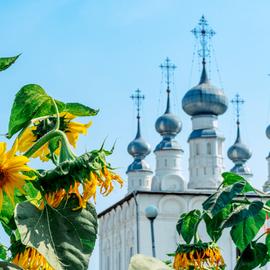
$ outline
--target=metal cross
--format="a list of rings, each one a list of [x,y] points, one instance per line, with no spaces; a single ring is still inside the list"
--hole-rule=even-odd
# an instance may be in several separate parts
[[[142,102],[143,99],[144,101],[145,97],[145,96],[141,94],[141,90],[139,89],[135,90],[135,93],[130,96],[130,97],[134,102],[134,103],[137,108],[137,116],[140,117],[140,113]]]
[[[237,93],[235,96],[235,98],[231,100],[231,103],[235,105],[236,109],[237,123],[239,123],[240,111],[240,105],[243,104],[244,104],[245,100],[241,98],[239,94]]]
[[[175,68],[176,70],[176,65],[172,64],[169,58],[167,57],[165,60],[164,64],[161,64],[160,67],[162,70],[166,70],[166,78],[167,90],[169,90],[171,79],[170,81],[170,76],[173,72]]]
[[[203,15],[200,20],[197,26],[192,30],[190,31],[194,34],[195,38],[199,40],[201,45],[201,49],[198,50],[198,52],[199,56],[203,58],[203,62],[204,61],[206,60],[204,59],[210,55],[210,50],[208,46],[208,41],[216,34],[214,30],[209,26],[207,21]]]

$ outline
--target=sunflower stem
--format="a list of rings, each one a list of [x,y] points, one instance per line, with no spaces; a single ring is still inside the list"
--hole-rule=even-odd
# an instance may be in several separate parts
[[[60,126],[60,120],[58,107],[56,103],[54,98],[52,98],[53,103],[55,107],[56,113],[56,121],[55,130],[59,130]]]
[[[24,157],[25,156],[29,158],[45,144],[52,139],[56,137],[62,137],[60,138],[67,136],[60,130],[51,130],[37,141],[36,142],[33,146],[24,153]]]
[[[59,163],[60,163],[67,160],[72,160],[76,159],[76,155],[73,152],[70,147],[70,145],[65,134],[61,138],[61,148],[60,152]]]

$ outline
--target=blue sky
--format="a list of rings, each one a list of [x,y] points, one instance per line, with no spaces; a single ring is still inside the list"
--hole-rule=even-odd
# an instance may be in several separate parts
[[[211,25],[217,33],[213,42],[224,89],[230,100],[238,92],[246,101],[241,113],[242,140],[253,150],[253,156],[249,163],[254,173],[253,183],[259,188],[267,178],[267,167],[265,158],[269,151],[270,142],[265,138],[265,129],[270,121],[270,79],[267,75],[270,71],[269,59],[270,33],[269,1],[222,0],[218,1],[143,0],[125,1],[48,0],[44,1],[32,0],[2,1],[0,3],[0,56],[10,56],[22,53],[21,57],[14,66],[0,75],[1,102],[0,111],[0,133],[6,132],[9,114],[15,93],[24,85],[30,83],[40,84],[51,96],[64,101],[75,101],[84,103],[95,108],[100,108],[100,113],[95,119],[88,136],[84,137],[79,144],[78,153],[99,147],[106,136],[108,149],[117,140],[115,152],[110,160],[126,180],[125,171],[131,160],[126,151],[127,144],[135,137],[135,110],[129,97],[138,86],[144,93],[146,97],[143,108],[142,132],[153,148],[161,139],[154,129],[154,122],[165,109],[165,89],[161,81],[161,73],[158,66],[168,55],[178,67],[175,72],[175,83],[173,87],[173,110],[182,119],[183,129],[177,138],[185,151],[183,165],[187,172],[188,148],[187,139],[191,129],[190,118],[181,110],[181,100],[186,91],[198,82],[199,78],[197,60],[192,68],[192,56],[194,48],[194,39],[190,31],[197,23],[201,15],[205,15]],[[225,146],[226,150],[235,140],[235,117],[231,106],[224,116],[220,116],[220,128],[226,137]],[[98,196],[97,210],[101,211],[125,195],[126,187],[106,198]],[[98,270],[98,252],[97,247],[91,261],[91,270]],[[213,56],[212,71],[213,84],[220,85]],[[152,153],[148,160],[153,168],[154,158]],[[226,158],[225,162],[228,169],[233,165]],[[5,240],[1,232],[0,240]]]

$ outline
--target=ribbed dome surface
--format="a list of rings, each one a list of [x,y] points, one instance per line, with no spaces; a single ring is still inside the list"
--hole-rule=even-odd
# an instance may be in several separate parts
[[[150,153],[151,149],[150,144],[145,141],[142,137],[137,137],[139,138],[136,138],[132,141],[129,144],[127,149],[128,153],[134,157],[144,157]]]
[[[248,147],[244,144],[240,142],[237,142],[228,149],[228,158],[232,160],[234,162],[244,162],[251,158],[251,154],[252,156],[251,152]]]
[[[162,136],[167,135],[175,136],[181,131],[182,125],[180,118],[175,115],[171,113],[166,113],[164,114],[158,118],[155,124],[156,131]]]
[[[184,111],[188,114],[192,116],[206,114],[221,115],[227,110],[228,106],[228,100],[225,95],[223,90],[211,85],[207,77],[207,72],[206,74],[205,66],[203,66],[202,74],[201,79],[198,85],[190,89],[185,95],[182,100],[182,107]]]

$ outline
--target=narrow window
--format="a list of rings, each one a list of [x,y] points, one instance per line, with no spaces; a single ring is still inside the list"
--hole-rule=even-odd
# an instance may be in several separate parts
[[[196,152],[195,151],[196,155],[199,155],[199,144],[196,144],[195,148]]]
[[[196,168],[196,176],[198,176],[198,168]]]
[[[207,173],[206,167],[204,167],[204,175],[208,174]]]
[[[129,256],[130,254],[130,260],[133,255],[133,247],[130,247],[130,252]]]
[[[166,158],[164,161],[165,167],[167,167],[168,163]]]
[[[222,155],[222,144],[220,141],[218,144],[218,154],[221,155]]]
[[[174,167],[176,167],[176,159],[174,159]]]
[[[207,145],[207,154],[210,155],[212,154],[211,144],[208,142]]]

